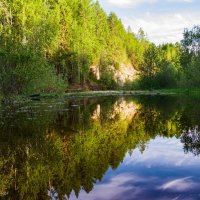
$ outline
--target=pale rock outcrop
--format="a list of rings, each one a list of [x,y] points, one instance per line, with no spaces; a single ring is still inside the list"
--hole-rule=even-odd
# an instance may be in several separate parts
[[[127,82],[135,80],[137,76],[137,72],[132,65],[133,64],[129,64],[121,63],[118,70],[114,66],[110,65],[108,67],[109,70],[113,72],[114,75],[114,79],[118,84],[122,86]],[[93,73],[98,81],[99,79],[100,81],[100,71],[99,66],[95,65],[92,65],[90,68]]]

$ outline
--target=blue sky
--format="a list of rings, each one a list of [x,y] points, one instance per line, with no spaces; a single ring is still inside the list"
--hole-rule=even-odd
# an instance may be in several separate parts
[[[119,17],[127,28],[128,24],[136,34],[140,27],[142,27],[149,39],[157,44],[169,42],[173,42],[174,43],[182,39],[182,35],[184,28],[191,28],[195,25],[200,24],[200,0],[99,0],[101,6],[105,9],[107,13],[114,11]]]

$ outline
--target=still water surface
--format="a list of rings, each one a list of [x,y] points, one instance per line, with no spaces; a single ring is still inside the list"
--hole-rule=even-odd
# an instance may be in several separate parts
[[[200,98],[155,96],[135,97],[109,97],[91,98],[59,99],[1,104],[0,111],[0,199],[25,200],[61,199],[100,200],[194,200],[200,199],[200,103]]]

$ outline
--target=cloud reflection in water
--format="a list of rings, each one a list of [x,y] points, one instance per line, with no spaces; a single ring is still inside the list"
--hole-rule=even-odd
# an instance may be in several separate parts
[[[198,189],[200,185],[198,176],[200,174],[197,170],[200,163],[199,159],[191,154],[183,154],[183,146],[177,138],[167,139],[158,137],[155,139],[150,141],[148,147],[142,155],[137,148],[130,157],[128,152],[123,162],[118,169],[114,171],[110,169],[106,174],[102,182],[97,184],[89,194],[82,190],[79,196],[79,200],[122,200],[138,200],[136,199],[161,200],[195,200],[200,198]],[[76,199],[75,194],[72,194],[70,199]]]

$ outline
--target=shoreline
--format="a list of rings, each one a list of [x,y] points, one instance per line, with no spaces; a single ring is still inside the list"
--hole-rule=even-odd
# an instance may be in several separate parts
[[[155,96],[158,95],[175,95],[200,96],[200,88],[196,88],[198,89],[170,89],[150,90],[115,90],[95,91],[81,91],[65,93],[41,93],[38,97],[39,99],[52,98],[64,98],[83,97],[89,97],[118,96],[126,96],[145,95]],[[17,100],[22,100],[35,99],[30,96],[32,95],[15,95],[7,97],[0,95],[0,99],[1,101],[8,100],[15,101],[13,100],[19,101]]]
[[[124,96],[147,95],[165,95],[169,94],[172,95],[174,94],[175,96],[175,93],[168,93],[157,91],[148,91],[142,90],[138,91],[130,90],[122,91],[124,90],[107,90],[105,91],[85,91],[73,92],[61,94],[41,94],[41,98],[61,97],[65,98],[76,97],[92,97],[115,96]]]

